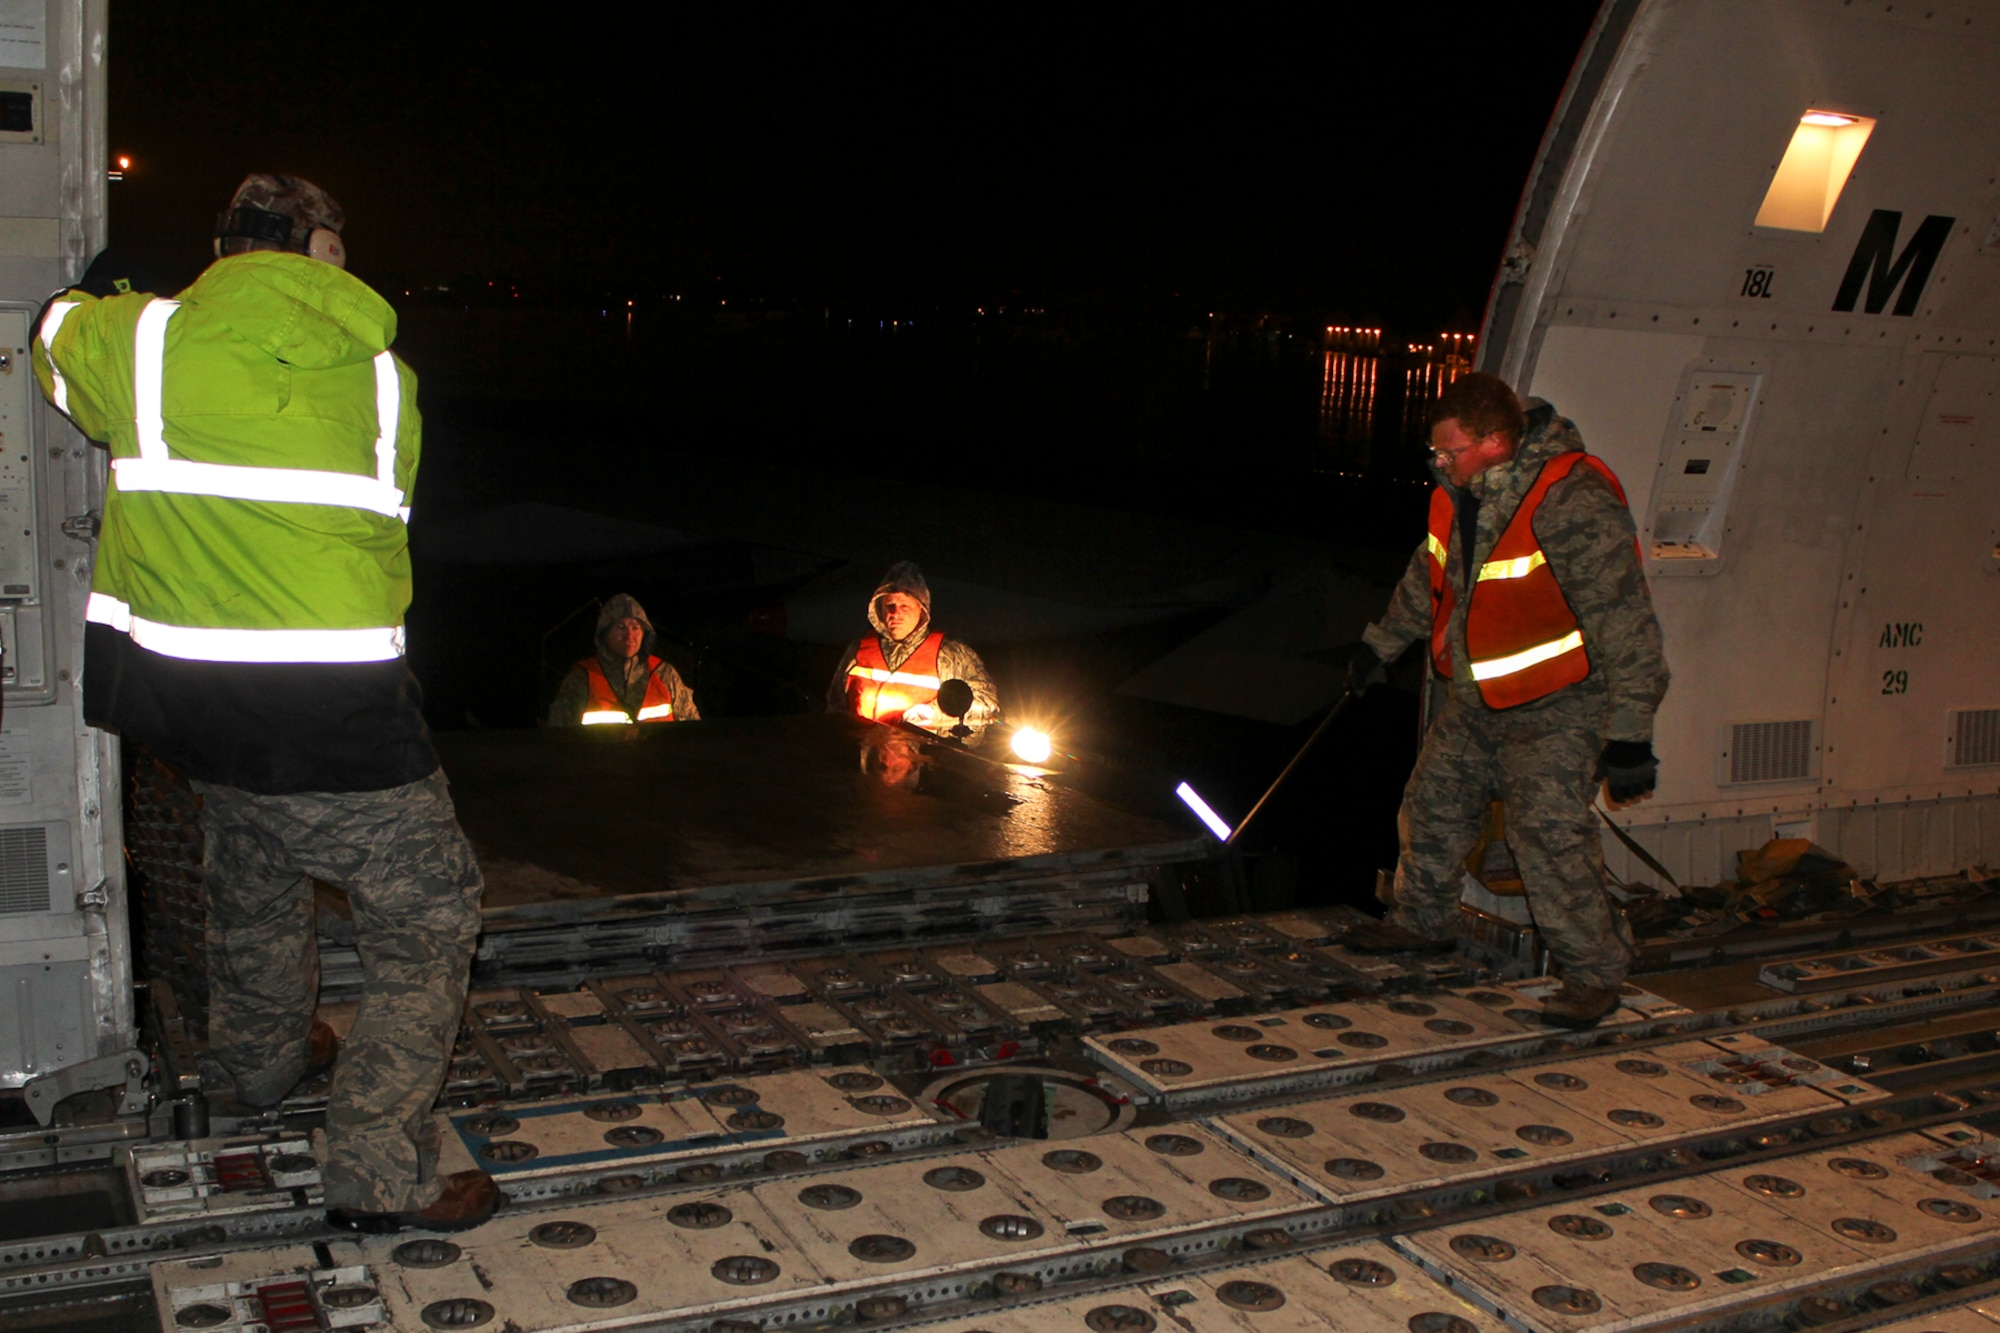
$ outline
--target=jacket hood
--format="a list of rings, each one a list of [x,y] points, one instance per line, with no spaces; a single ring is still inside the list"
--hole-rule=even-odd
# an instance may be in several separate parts
[[[1581,449],[1581,442],[1573,423],[1559,415],[1551,404],[1538,398],[1529,397],[1522,402],[1526,412],[1527,422],[1514,462],[1532,464],[1537,467],[1559,454]]]
[[[288,252],[255,251],[216,260],[180,297],[200,306],[254,346],[282,362],[307,369],[323,369],[371,360],[394,342],[398,317],[385,300],[359,279],[330,264]]]
[[[638,655],[642,659],[651,653],[655,638],[654,626],[640,604],[629,594],[617,594],[606,601],[599,612],[596,628],[595,639],[599,655],[616,660],[618,655],[611,653],[605,642],[606,633],[612,625],[626,618],[637,619],[644,628],[644,637]]]
[[[900,592],[914,597],[921,606],[923,613],[918,626],[905,640],[919,639],[928,632],[931,620],[931,595],[929,587],[917,565],[912,562],[902,561],[891,566],[880,584],[869,597],[867,608],[867,620],[881,639],[894,641],[877,613],[877,604],[880,598],[889,593]]]
[[[1480,482],[1482,476],[1496,480],[1500,474],[1525,464],[1538,469],[1551,458],[1582,447],[1573,423],[1559,415],[1551,404],[1537,397],[1523,399],[1526,416],[1526,425],[1512,460],[1490,469],[1474,478],[1471,489],[1481,493],[1493,484],[1493,480]],[[1449,481],[1433,460],[1428,466],[1434,484],[1454,492],[1462,490]]]

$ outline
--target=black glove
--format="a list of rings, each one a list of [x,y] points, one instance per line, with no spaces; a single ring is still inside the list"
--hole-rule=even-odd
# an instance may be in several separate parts
[[[1362,696],[1372,686],[1384,683],[1387,679],[1386,665],[1373,649],[1364,642],[1352,645],[1347,655],[1345,686],[1347,691],[1357,697]]]
[[[1628,803],[1653,792],[1656,787],[1658,764],[1650,742],[1613,740],[1606,743],[1599,762],[1599,773],[1607,782],[1609,799],[1616,804]]]

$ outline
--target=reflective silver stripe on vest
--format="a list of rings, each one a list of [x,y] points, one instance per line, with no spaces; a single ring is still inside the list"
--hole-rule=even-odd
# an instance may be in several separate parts
[[[939,676],[885,670],[857,665],[849,668],[848,674],[884,684],[900,684],[920,688],[935,690],[941,686],[942,680]]]
[[[1530,555],[1506,559],[1490,560],[1481,567],[1476,581],[1516,579],[1524,577],[1546,564],[1546,554],[1538,549]]]
[[[582,725],[630,724],[636,721],[640,723],[672,718],[672,707],[670,703],[642,707],[634,717],[621,709],[585,711],[580,720]]]
[[[129,604],[103,593],[91,592],[84,619],[127,633],[135,644],[162,655],[197,661],[269,663],[359,663],[393,660],[404,655],[404,632],[400,626],[351,629],[251,629],[175,626],[134,615]]]
[[[410,512],[393,480],[400,409],[400,383],[393,355],[386,350],[374,358],[378,435],[375,448],[376,476],[339,472],[203,463],[171,457],[164,436],[162,405],[166,326],[179,308],[179,302],[155,299],[141,313],[135,332],[134,399],[138,457],[112,461],[120,492],[152,491],[268,502],[330,505],[362,509],[407,521]]]
[[[1469,671],[1476,681],[1484,681],[1516,673],[1582,648],[1585,642],[1579,629],[1564,636],[1507,656],[1473,663]]]
[[[66,381],[55,358],[53,344],[61,326],[71,312],[79,306],[80,302],[58,302],[51,305],[43,320],[39,335],[45,350],[51,375],[54,407],[68,415],[67,388]]]

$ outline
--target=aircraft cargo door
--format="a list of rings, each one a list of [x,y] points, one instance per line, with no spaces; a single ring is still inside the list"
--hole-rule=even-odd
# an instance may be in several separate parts
[[[1809,837],[1869,876],[1911,878],[2000,863],[2000,297],[2000,106],[1991,93],[2000,58],[2000,13],[1987,4],[1867,5],[1829,0],[1608,0],[1545,137],[1490,299],[1479,367],[1549,400],[1617,470],[1629,495],[1673,680],[1652,738],[1662,763],[1657,795],[1613,817],[1684,883],[1712,884],[1737,873],[1737,853],[1777,836]],[[1619,875],[1652,876],[1609,836],[1606,860]]]

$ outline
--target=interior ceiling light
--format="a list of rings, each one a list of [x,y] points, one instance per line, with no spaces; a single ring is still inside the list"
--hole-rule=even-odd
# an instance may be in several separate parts
[[[1810,108],[1802,114],[1785,153],[1775,173],[1755,220],[1757,226],[1783,230],[1822,233],[1876,123],[1872,118]]]

